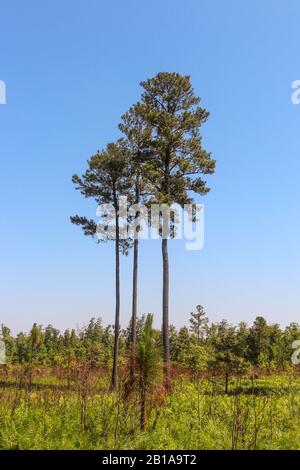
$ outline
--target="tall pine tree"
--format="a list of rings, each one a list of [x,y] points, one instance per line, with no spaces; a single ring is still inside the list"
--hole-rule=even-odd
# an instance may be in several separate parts
[[[150,145],[149,149],[151,156],[144,167],[144,173],[151,185],[155,202],[171,205],[175,203],[182,205],[193,202],[192,193],[204,195],[210,190],[200,175],[213,173],[215,169],[215,163],[210,154],[202,148],[200,129],[201,125],[207,121],[209,113],[199,106],[200,98],[195,95],[188,76],[181,76],[177,73],[158,73],[155,77],[141,83],[143,90],[141,102],[136,105],[136,110],[145,123],[151,133]],[[163,285],[162,310],[162,320],[164,355],[164,375],[166,388],[170,389],[169,316],[169,272],[168,241],[167,237],[162,237]]]
[[[115,313],[113,367],[111,384],[112,390],[117,386],[119,346],[120,322],[120,252],[126,252],[128,248],[128,240],[120,238],[120,225],[119,202],[120,196],[125,196],[130,186],[130,180],[128,168],[128,158],[127,151],[121,141],[108,144],[105,150],[91,157],[88,163],[88,168],[82,176],[74,175],[72,180],[78,190],[87,198],[92,198],[96,201],[97,205],[108,204],[112,205],[114,209],[114,232],[108,231],[104,239],[102,231],[101,240],[113,240],[115,243]],[[97,232],[97,225],[95,220],[76,215],[70,218],[73,224],[81,226],[85,235],[96,236]]]
[[[135,106],[132,106],[127,113],[123,114],[119,128],[125,136],[123,143],[126,147],[128,151],[129,165],[132,185],[130,201],[136,209],[131,215],[133,228],[133,277],[132,300],[131,330],[130,339],[130,348],[131,364],[130,368],[131,384],[134,380],[135,362],[137,331],[136,325],[137,319],[138,281],[139,240],[139,236],[141,227],[138,222],[141,215],[140,210],[141,203],[144,207],[149,199],[149,190],[144,173],[144,164],[149,156],[149,140],[151,133],[143,120],[136,111]]]

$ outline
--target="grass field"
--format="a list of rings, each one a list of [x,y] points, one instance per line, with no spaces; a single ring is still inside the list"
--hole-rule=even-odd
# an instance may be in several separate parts
[[[206,378],[191,380],[187,374],[178,374],[173,380],[172,392],[166,395],[162,388],[149,395],[147,402],[147,423],[144,431],[140,431],[140,404],[138,392],[133,392],[125,398],[123,389],[113,393],[108,391],[109,376],[106,372],[96,371],[73,378],[69,382],[55,369],[36,370],[28,383],[28,376],[19,368],[1,374],[0,393],[0,449],[214,449],[300,449],[300,378],[293,373],[263,376],[258,378],[242,377],[231,379],[228,394],[224,393],[223,378]]]

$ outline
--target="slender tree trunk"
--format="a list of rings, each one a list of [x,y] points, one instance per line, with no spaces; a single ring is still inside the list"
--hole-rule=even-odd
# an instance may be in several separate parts
[[[130,380],[132,385],[134,382],[135,363],[136,347],[136,330],[137,308],[137,299],[138,277],[138,258],[139,240],[136,238],[134,241],[134,247],[133,270],[133,284],[132,303],[132,307],[131,330],[131,349],[130,353],[131,357],[130,370]]]
[[[146,385],[147,381],[147,374],[146,372],[142,372],[140,378],[140,390],[141,404],[140,423],[140,429],[143,431],[145,429],[146,421],[146,393],[147,389]]]
[[[145,429],[146,419],[146,391],[143,389],[142,388],[141,395],[141,405],[140,424],[140,429],[143,431]]]
[[[229,375],[227,371],[225,374],[225,394],[228,394],[228,383]]]
[[[163,337],[164,359],[164,385],[167,390],[170,390],[170,362],[169,339],[169,270],[168,247],[168,241],[166,238],[162,240],[162,247],[163,269],[163,308],[162,329]]]
[[[135,379],[136,352],[136,333],[137,307],[138,285],[138,267],[139,245],[138,233],[140,227],[135,227],[134,240],[133,270],[133,279],[132,302],[132,307],[131,328],[131,332],[130,359],[130,382],[133,386]],[[135,204],[139,204],[140,198],[139,177],[135,187]],[[135,215],[135,222],[136,222],[141,212],[137,211]]]
[[[119,223],[119,217],[118,210],[116,210],[116,220],[115,218],[116,226],[116,230],[115,253],[115,293],[116,297],[115,312],[115,326],[114,345],[114,349],[113,366],[111,388],[115,390],[117,386],[118,372],[118,367],[119,345],[119,341],[120,319],[120,254]]]

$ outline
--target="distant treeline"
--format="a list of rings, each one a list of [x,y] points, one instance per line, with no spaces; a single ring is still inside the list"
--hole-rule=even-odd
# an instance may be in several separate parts
[[[244,372],[250,365],[269,369],[292,365],[293,341],[300,339],[300,325],[293,323],[283,329],[277,324],[270,324],[261,316],[257,317],[251,327],[243,321],[236,327],[224,320],[219,323],[209,323],[202,307],[198,304],[189,321],[189,325],[178,329],[174,326],[170,326],[170,350],[172,362],[193,370],[220,369],[230,372]],[[11,335],[10,329],[2,324],[2,338],[5,343],[7,364],[28,364],[52,366],[68,366],[81,362],[86,362],[92,367],[110,367],[113,359],[114,331],[112,326],[103,326],[101,319],[92,318],[87,326],[80,330],[68,329],[62,333],[51,325],[44,327],[34,324],[31,330],[28,334],[21,332],[15,336]],[[126,364],[130,348],[130,327],[121,331],[120,338],[120,363]],[[142,316],[137,322],[137,337],[138,339],[145,325],[146,316]],[[162,348],[162,336],[159,331],[157,335],[158,346]]]

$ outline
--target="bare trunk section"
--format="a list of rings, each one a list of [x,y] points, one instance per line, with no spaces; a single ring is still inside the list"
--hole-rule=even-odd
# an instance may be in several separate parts
[[[112,377],[111,388],[115,390],[117,386],[118,374],[118,367],[119,345],[119,341],[120,319],[120,253],[119,222],[119,217],[118,210],[116,210],[116,216],[115,220],[116,226],[115,256],[115,293],[116,297],[115,314],[115,326],[114,347],[113,368],[112,373]],[[117,207],[117,204],[114,206]]]
[[[133,279],[132,302],[132,306],[131,329],[131,335],[130,342],[131,340],[130,351],[130,381],[131,387],[134,383],[135,379],[136,353],[136,334],[137,308],[138,286],[138,267],[139,245],[139,241],[138,236],[139,228],[135,227],[136,231],[134,241],[133,267]],[[139,182],[137,182],[135,188],[135,204],[139,204],[140,198],[140,193]],[[135,222],[141,213],[138,210],[135,215]]]
[[[225,394],[228,394],[228,386],[229,378],[229,374],[227,371],[225,374]]]
[[[170,362],[169,339],[169,270],[168,247],[168,239],[162,239],[162,247],[163,269],[163,307],[162,330],[163,337],[164,359],[164,385],[166,390],[170,390]]]
[[[137,311],[138,275],[138,258],[139,240],[135,238],[134,242],[134,246],[133,269],[133,282],[132,303],[132,307],[131,330],[131,348],[130,353],[131,357],[130,368],[130,380],[132,385],[134,382],[135,363],[136,347],[136,327]]]
[[[143,432],[145,430],[146,418],[146,392],[147,391],[143,390],[141,392],[141,404],[140,423],[140,428]]]

